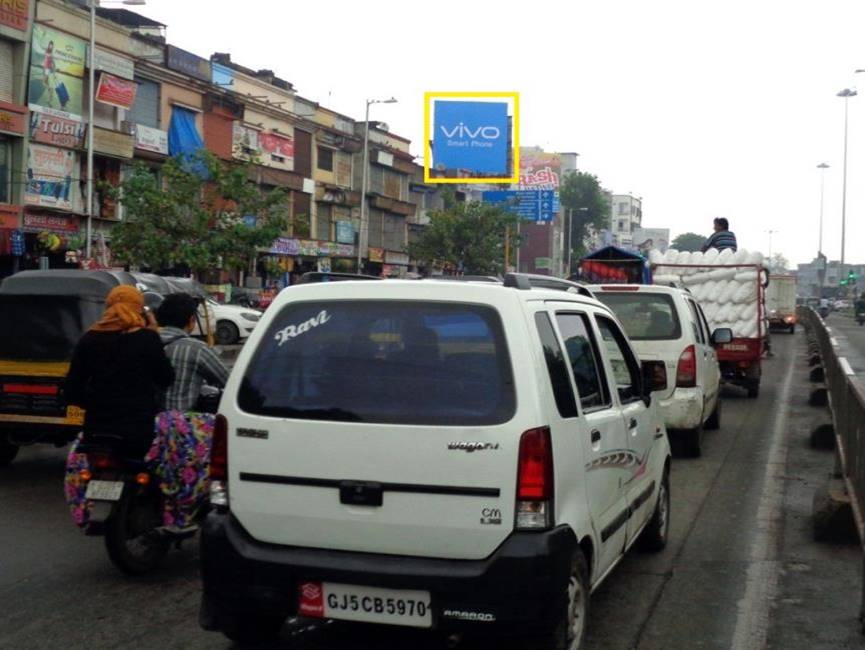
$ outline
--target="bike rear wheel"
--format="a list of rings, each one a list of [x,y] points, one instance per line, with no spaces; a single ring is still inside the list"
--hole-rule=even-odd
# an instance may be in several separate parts
[[[141,575],[156,569],[162,562],[170,547],[170,540],[160,529],[162,522],[162,499],[151,492],[124,497],[118,505],[117,511],[107,523],[105,534],[105,545],[111,562],[126,575]],[[131,490],[135,487],[127,485],[126,490]]]

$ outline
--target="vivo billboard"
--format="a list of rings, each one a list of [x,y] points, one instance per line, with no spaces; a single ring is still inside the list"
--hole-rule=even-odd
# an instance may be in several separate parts
[[[439,169],[463,169],[471,172],[502,175],[508,173],[508,104],[502,102],[443,101],[436,100],[434,110],[434,129],[433,146],[434,166]]]

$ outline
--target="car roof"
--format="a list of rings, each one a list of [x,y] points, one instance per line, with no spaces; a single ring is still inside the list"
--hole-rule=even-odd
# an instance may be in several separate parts
[[[607,285],[588,285],[588,289],[594,293],[634,293],[638,292],[647,293],[661,293],[673,295],[680,295],[693,297],[690,291],[684,288],[666,286],[664,285],[622,285],[611,284]]]

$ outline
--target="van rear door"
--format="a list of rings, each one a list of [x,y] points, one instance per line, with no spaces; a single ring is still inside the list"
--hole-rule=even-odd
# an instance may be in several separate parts
[[[351,299],[348,290],[334,288],[329,293],[344,291],[345,299],[289,302],[278,312],[261,338],[254,338],[257,347],[243,373],[237,395],[237,409],[229,409],[229,488],[232,511],[251,535],[262,541],[285,545],[431,557],[475,559],[489,556],[513,529],[517,457],[521,431],[544,423],[515,419],[517,399],[516,371],[511,355],[525,329],[521,310],[512,310],[507,337],[499,309],[491,305],[431,301]],[[319,295],[298,288],[298,295]]]

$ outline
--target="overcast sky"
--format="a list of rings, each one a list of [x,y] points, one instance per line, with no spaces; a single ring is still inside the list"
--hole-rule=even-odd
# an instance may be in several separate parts
[[[844,101],[834,94],[861,81],[863,96],[850,99],[847,222],[847,262],[865,262],[865,74],[853,74],[865,64],[865,4],[858,0],[729,0],[711,3],[698,0],[571,0],[567,2],[522,2],[475,0],[244,0],[150,0],[139,12],[167,24],[168,42],[206,57],[217,51],[230,51],[235,62],[253,68],[270,68],[294,84],[301,95],[362,120],[365,98],[398,97],[399,104],[374,106],[371,118],[387,122],[393,132],[412,139],[414,153],[421,154],[424,90],[501,90],[521,92],[522,144],[580,153],[580,168],[596,174],[607,189],[643,197],[645,227],[668,227],[676,234],[690,230],[709,234],[713,216],[727,216],[742,248],[767,250],[772,229],[772,252],[782,252],[793,262],[809,261],[817,252],[821,161],[831,164],[826,176],[824,251],[834,260],[840,255]]]

